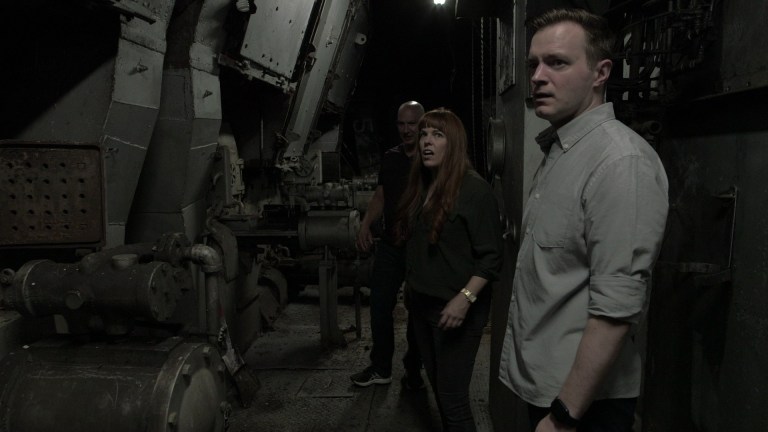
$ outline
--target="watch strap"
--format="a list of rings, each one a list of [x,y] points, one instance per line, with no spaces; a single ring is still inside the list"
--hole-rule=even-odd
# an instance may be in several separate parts
[[[557,397],[552,401],[550,408],[550,412],[556,421],[568,427],[573,428],[577,427],[581,421],[572,417],[568,408],[562,400]]]
[[[470,303],[474,303],[477,299],[476,295],[469,290],[465,288],[462,288],[460,292],[465,296]]]

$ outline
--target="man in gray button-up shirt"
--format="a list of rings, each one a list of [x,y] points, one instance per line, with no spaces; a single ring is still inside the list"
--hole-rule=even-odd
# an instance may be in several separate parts
[[[604,101],[604,87],[612,67],[610,52],[613,39],[604,20],[583,11],[557,10],[546,13],[532,22],[534,33],[528,57],[536,115],[549,121],[552,125],[537,137],[545,156],[536,174],[523,217],[523,237],[517,259],[508,324],[501,360],[500,379],[528,403],[531,422],[537,431],[562,430],[593,430],[595,423],[610,424],[610,430],[632,430],[634,406],[640,390],[640,360],[630,334],[642,315],[653,265],[657,257],[664,232],[668,207],[666,173],[656,153],[644,139],[614,118],[613,105]]]

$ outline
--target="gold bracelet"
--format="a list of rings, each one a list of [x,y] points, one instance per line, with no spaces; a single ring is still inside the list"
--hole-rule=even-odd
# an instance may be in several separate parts
[[[460,292],[465,296],[470,303],[474,303],[477,299],[476,295],[474,294],[469,290],[465,288],[462,288]]]

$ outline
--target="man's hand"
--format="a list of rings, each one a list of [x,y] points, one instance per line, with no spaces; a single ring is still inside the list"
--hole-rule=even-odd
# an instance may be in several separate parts
[[[360,228],[356,238],[356,243],[357,249],[363,252],[368,252],[374,242],[373,236],[370,229],[371,224],[380,218],[383,212],[384,204],[384,193],[382,185],[378,185],[371,199],[368,204],[364,217],[360,224]]]
[[[552,415],[546,415],[538,424],[534,432],[568,432],[575,431],[577,428],[569,428],[555,421],[552,417]]]
[[[363,252],[368,252],[374,241],[372,233],[369,226],[361,223],[360,229],[357,234],[356,243],[357,249]]]

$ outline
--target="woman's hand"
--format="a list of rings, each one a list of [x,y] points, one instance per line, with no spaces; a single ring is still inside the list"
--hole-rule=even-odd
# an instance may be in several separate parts
[[[464,319],[470,306],[470,303],[464,294],[458,293],[454,298],[449,301],[441,312],[441,318],[438,324],[439,328],[444,330],[456,328],[463,324]]]

